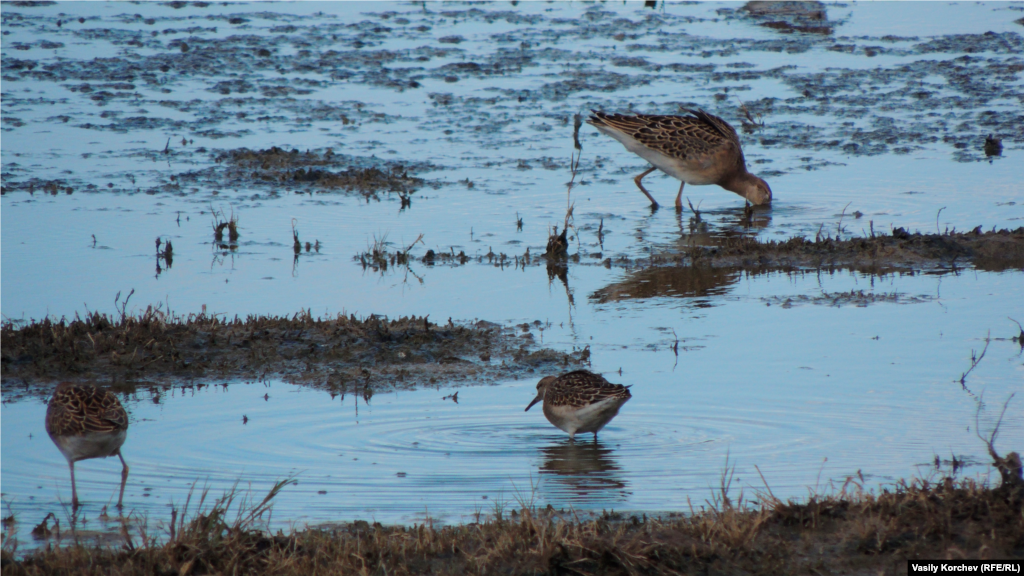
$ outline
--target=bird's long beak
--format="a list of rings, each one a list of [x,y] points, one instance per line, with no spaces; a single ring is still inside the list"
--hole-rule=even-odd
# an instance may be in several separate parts
[[[535,398],[529,404],[524,411],[528,411],[532,406],[539,402],[543,400],[544,394],[543,396],[543,392],[539,392]]]

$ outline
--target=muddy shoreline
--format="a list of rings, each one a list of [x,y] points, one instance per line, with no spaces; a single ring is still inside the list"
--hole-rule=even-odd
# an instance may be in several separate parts
[[[337,392],[405,389],[456,382],[481,383],[567,369],[589,362],[589,348],[566,353],[538,347],[532,331],[542,327],[539,321],[511,328],[483,321],[470,325],[430,322],[429,316],[389,319],[375,316],[315,318],[305,311],[288,318],[256,316],[228,319],[220,315],[174,316],[151,306],[139,315],[112,316],[96,313],[70,319],[48,318],[23,325],[3,323],[0,368],[4,397],[32,388],[32,383],[70,379],[98,382],[129,390],[140,384],[191,385],[202,379],[260,379],[272,376]],[[658,296],[670,290],[679,295],[695,295],[732,282],[736,273],[848,269],[871,274],[910,273],[955,273],[969,266],[986,271],[1024,270],[1024,229],[919,234],[897,228],[891,234],[849,239],[796,237],[783,241],[763,241],[743,236],[720,238],[707,247],[684,237],[677,245],[639,259],[600,259],[578,253],[562,257],[472,257],[432,253],[406,259],[429,265],[464,265],[470,262],[494,266],[546,266],[550,276],[562,278],[569,266],[584,264],[627,268],[627,277],[590,295],[597,302]],[[853,300],[878,300],[869,295],[853,293]]]
[[[96,382],[127,393],[141,386],[202,386],[218,379],[256,380],[273,377],[338,393],[355,392],[367,397],[377,391],[456,383],[477,384],[567,370],[589,362],[589,348],[568,354],[538,347],[530,330],[540,324],[513,328],[482,321],[472,325],[433,322],[427,317],[390,318],[344,316],[313,318],[307,311],[290,317],[251,316],[244,319],[202,314],[182,317],[149,308],[140,315],[117,317],[96,313],[70,319],[45,319],[22,326],[3,323],[0,371],[5,402],[26,394],[48,396],[50,384],[64,380]]]
[[[873,274],[883,274],[904,271],[944,271],[954,272],[967,266],[986,271],[1024,270],[1024,228],[982,231],[980,226],[969,232],[948,232],[940,234],[911,233],[898,227],[889,234],[876,234],[868,237],[834,238],[826,234],[810,239],[799,236],[781,241],[763,241],[747,236],[725,237],[710,246],[682,239],[679,251],[653,255],[649,258],[622,264],[645,265],[705,265],[749,269],[814,269],[831,270],[846,269]]]
[[[995,488],[970,479],[904,480],[876,493],[863,492],[855,476],[835,494],[815,494],[801,501],[779,501],[769,489],[757,495],[757,502],[731,497],[723,475],[723,490],[696,510],[653,517],[607,513],[583,520],[572,511],[540,508],[525,500],[513,509],[497,508],[483,520],[459,526],[422,525],[386,527],[364,521],[274,534],[259,526],[275,491],[260,503],[260,497],[232,525],[222,501],[189,517],[162,527],[159,544],[152,530],[140,542],[132,529],[123,530],[121,549],[93,547],[79,543],[40,548],[18,559],[8,548],[2,551],[3,574],[91,574],[116,572],[122,574],[168,574],[243,573],[306,574],[315,572],[385,574],[697,574],[903,574],[910,558],[1020,559],[1024,554],[1024,493],[1018,458],[1015,473]],[[58,532],[44,521],[40,537],[55,539]],[[288,489],[285,482],[274,489]]]

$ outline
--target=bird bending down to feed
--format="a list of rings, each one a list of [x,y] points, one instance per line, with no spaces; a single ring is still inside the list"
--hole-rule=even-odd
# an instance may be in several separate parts
[[[621,406],[632,397],[627,386],[609,383],[603,376],[583,370],[570,372],[557,377],[549,376],[542,378],[537,385],[537,395],[526,408],[527,412],[536,403],[543,401],[543,412],[547,419],[554,425],[569,434],[572,441],[577,432],[585,433],[592,432],[596,441],[598,431],[616,416]]]
[[[700,110],[689,110],[690,116],[658,115],[621,115],[594,111],[587,121],[601,132],[619,141],[630,151],[654,165],[634,178],[635,183],[657,209],[658,203],[642,184],[642,178],[657,168],[682,181],[675,203],[677,210],[682,210],[681,197],[685,184],[700,185],[716,184],[743,197],[751,203],[757,205],[771,203],[772,191],[764,180],[748,172],[737,132],[723,119]]]
[[[99,390],[93,386],[66,382],[59,384],[48,404],[45,426],[47,433],[67,460],[69,465],[72,485],[72,508],[79,506],[74,474],[74,462],[85,459],[118,456],[123,466],[120,491],[117,507],[121,507],[129,469],[120,451],[125,440],[128,426],[128,415],[120,402],[112,392]]]

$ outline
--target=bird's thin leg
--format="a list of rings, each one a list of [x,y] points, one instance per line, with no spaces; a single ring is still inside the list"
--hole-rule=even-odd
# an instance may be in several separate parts
[[[592,434],[594,434],[594,441],[596,444],[597,440],[597,433],[596,431]]]
[[[654,208],[659,206],[657,201],[653,197],[643,186],[641,182],[644,177],[655,170],[657,168],[652,166],[648,169],[634,178],[634,181],[640,190],[642,192],[647,196],[651,203]]]
[[[681,212],[682,208],[681,198],[685,184],[685,181],[682,181],[675,202],[676,211]]]
[[[122,474],[122,478],[120,490],[119,499],[117,505],[119,509],[122,507],[123,496],[129,472],[129,468],[119,450],[118,450],[117,454],[123,465]]]
[[[74,468],[74,461],[69,460],[70,475],[71,479],[72,489],[72,506],[74,510],[80,506],[79,501],[77,497],[76,485],[75,481]]]

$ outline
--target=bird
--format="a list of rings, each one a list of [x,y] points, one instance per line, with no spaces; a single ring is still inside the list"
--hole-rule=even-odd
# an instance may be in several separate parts
[[[558,376],[547,376],[541,379],[537,385],[537,395],[524,410],[528,411],[536,403],[543,401],[543,413],[552,424],[570,435],[570,440],[574,441],[575,433],[593,433],[596,442],[597,432],[616,416],[621,406],[631,398],[630,387],[611,383],[601,376],[585,370],[578,370]]]
[[[743,197],[752,204],[758,205],[771,203],[772,192],[766,181],[748,172],[737,132],[730,124],[721,118],[699,109],[686,111],[691,115],[684,116],[674,115],[610,114],[594,110],[587,121],[601,132],[619,141],[630,151],[650,162],[652,166],[634,178],[635,183],[651,202],[653,208],[658,208],[658,203],[642,184],[642,178],[657,168],[682,181],[674,204],[677,210],[682,210],[681,197],[685,184],[702,185],[716,184]]]
[[[120,492],[117,506],[121,509],[129,468],[121,453],[121,447],[125,441],[129,422],[127,413],[119,400],[113,393],[85,384],[62,382],[56,389],[48,404],[45,425],[47,433],[67,460],[70,470],[72,489],[72,508],[78,508],[80,504],[77,495],[74,473],[74,463],[79,460],[117,456],[123,465]]]

